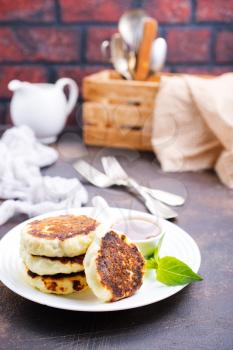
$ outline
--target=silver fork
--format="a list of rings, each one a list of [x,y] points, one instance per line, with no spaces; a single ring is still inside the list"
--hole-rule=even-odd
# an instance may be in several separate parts
[[[104,169],[106,173],[110,178],[116,182],[124,182],[129,187],[134,189],[141,196],[144,201],[144,203],[147,208],[152,214],[157,215],[164,218],[169,219],[177,217],[178,214],[173,210],[167,206],[156,199],[152,198],[133,178],[129,177],[115,157],[103,157],[102,162]]]
[[[118,185],[127,186],[127,181],[120,179],[114,180],[110,177],[99,171],[95,168],[85,161],[80,160],[73,164],[74,168],[85,178],[91,183],[96,186],[102,188],[106,188],[114,185]],[[184,198],[180,196],[161,190],[153,189],[142,186],[143,189],[154,198],[165,203],[166,204],[174,206],[178,206],[184,204]],[[107,158],[106,156],[101,159]]]
[[[116,182],[106,175],[95,168],[85,161],[83,160],[79,160],[73,164],[74,167],[78,173],[79,173],[86,179],[95,186],[97,187],[104,188],[110,187],[116,185]],[[120,182],[119,185],[121,185],[122,184]],[[122,183],[123,186],[125,184],[123,183]]]

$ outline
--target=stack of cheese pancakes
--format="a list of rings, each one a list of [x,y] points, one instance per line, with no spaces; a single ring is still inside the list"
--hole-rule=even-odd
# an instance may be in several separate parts
[[[80,291],[86,288],[87,284],[85,275],[83,262],[85,254],[93,238],[100,228],[100,224],[95,219],[82,215],[79,216],[69,215],[50,217],[30,222],[24,227],[21,238],[21,255],[26,268],[26,278],[32,286],[46,293],[69,294],[75,291]]]

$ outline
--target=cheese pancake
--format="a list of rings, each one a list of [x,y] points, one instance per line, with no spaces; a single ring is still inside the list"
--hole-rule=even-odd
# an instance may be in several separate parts
[[[144,259],[137,246],[126,237],[126,235],[112,231],[108,231],[104,236],[100,237],[96,236],[86,253],[84,260],[84,266],[87,282],[89,286],[95,295],[104,302],[113,301],[128,297],[134,294],[140,287],[142,285],[144,272]]]
[[[83,271],[84,269],[83,263],[84,255],[85,254],[74,257],[49,257],[32,255],[26,252],[25,249],[21,249],[21,255],[22,259],[25,264],[29,269],[31,271],[39,275],[52,275],[60,273],[67,274]]]
[[[92,241],[94,234],[99,230],[101,225],[94,219],[83,215],[78,216],[72,215],[60,215],[62,216],[49,217],[39,220],[32,221],[27,224],[22,231],[21,242],[22,249],[33,255],[52,257],[73,257],[84,254]]]
[[[25,271],[25,278],[30,285],[35,288],[45,293],[50,293],[63,295],[84,290],[88,287],[86,281],[85,274],[84,272],[80,272],[67,275],[65,274],[59,274],[51,276],[47,275],[43,276],[38,275],[32,272],[28,268]]]

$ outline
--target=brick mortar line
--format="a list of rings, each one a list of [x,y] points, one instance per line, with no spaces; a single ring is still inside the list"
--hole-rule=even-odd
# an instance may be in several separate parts
[[[72,62],[56,62],[52,63],[44,62],[14,62],[10,61],[12,62],[5,62],[7,63],[0,62],[0,68],[2,68],[7,67],[5,68],[15,67],[26,68],[24,67],[37,68],[52,68],[52,67],[56,68],[60,66],[62,67],[66,66],[69,67],[87,68],[89,67],[104,68],[108,69],[112,67],[112,65],[107,63],[101,63],[76,62],[78,63]]]
[[[87,61],[87,54],[88,44],[87,31],[85,27],[81,29],[80,41],[79,46],[80,44],[80,60],[83,64],[84,63]]]
[[[7,123],[7,117],[8,111],[7,111],[9,103],[5,102],[2,103],[1,101],[1,105],[3,106],[3,112],[0,117],[0,130],[1,132],[1,127],[6,125]]]
[[[191,23],[179,24],[180,23],[174,24],[161,24],[161,28],[162,27],[166,29],[172,28],[177,29],[185,29],[183,28],[192,29],[196,29],[215,28],[221,31],[228,31],[229,29],[233,29],[233,23],[228,23],[226,27],[226,25],[227,24],[223,23],[214,24],[210,22],[206,23],[202,23],[200,24],[196,22],[195,23]]]
[[[196,0],[190,0],[191,14],[191,22],[194,23],[200,23],[196,21],[196,14],[197,4]]]
[[[58,25],[61,21],[61,9],[60,4],[58,0],[54,0],[54,10],[56,22]]]
[[[0,102],[6,106],[9,101],[10,103],[11,98],[9,97],[0,97]]]
[[[209,51],[211,59],[214,62],[216,62],[216,52],[217,36],[217,32],[215,28],[213,28],[210,39],[210,44]]]
[[[70,28],[95,27],[100,27],[98,28],[107,27],[117,27],[118,22],[112,21],[114,22],[95,22],[91,21],[81,22],[43,22],[31,22],[9,21],[3,22],[5,21],[0,21],[0,27],[13,28],[11,27],[19,28],[17,27],[34,28]],[[190,21],[188,22],[179,22],[173,23],[163,22],[159,22],[159,26],[165,26],[173,28],[177,26],[184,27],[203,27],[207,26],[226,27],[233,28],[233,22],[215,21],[205,21],[201,22],[195,21]]]
[[[49,83],[55,82],[57,79],[57,72],[55,68],[53,67],[45,67],[47,76],[47,79]]]
[[[94,62],[93,61],[89,62],[88,61],[84,62],[79,61],[81,60],[65,62],[63,61],[56,61],[52,62],[46,61],[20,61],[9,61],[11,60],[8,61],[0,62],[0,67],[3,66],[10,66],[8,67],[15,66],[21,66],[23,67],[28,66],[32,67],[33,65],[34,67],[38,66],[43,67],[41,66],[47,67],[51,67],[55,65],[59,65],[66,66],[64,65],[83,66],[97,66],[104,67],[108,68],[111,67],[111,64],[106,63],[98,61]]]
[[[143,8],[143,0],[134,0],[133,3],[132,8]]]
[[[68,62],[62,62],[56,61],[58,62],[36,61],[37,62],[29,61],[18,62],[14,61],[8,61],[6,62],[0,62],[0,67],[13,67],[11,66],[23,67],[27,66],[37,68],[39,67],[46,68],[61,66],[67,66],[83,68],[90,67],[104,68],[108,69],[112,67],[112,65],[110,64],[98,61],[84,62],[77,61],[77,62],[72,61]],[[188,62],[178,62],[173,64],[168,62],[168,66],[176,65],[181,66],[194,66],[201,67],[207,65],[209,65],[209,62],[200,62],[190,61]],[[212,65],[215,66],[224,67],[233,66],[233,62],[213,62]]]

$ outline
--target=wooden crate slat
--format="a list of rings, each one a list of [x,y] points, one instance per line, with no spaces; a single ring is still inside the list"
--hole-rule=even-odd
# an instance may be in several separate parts
[[[113,104],[120,104],[142,106],[149,107],[153,108],[157,91],[155,88],[151,89],[146,88],[146,89],[141,88],[135,91],[132,87],[126,87],[122,90],[120,86],[111,86],[111,88],[103,83],[102,85],[96,86],[96,83],[91,83],[86,84],[84,90],[83,88],[85,100],[90,101],[94,101]]]
[[[151,135],[147,134],[143,135],[141,131],[129,130],[127,132],[123,133],[118,130],[110,128],[106,129],[98,129],[92,126],[86,126],[84,130],[84,142],[89,145],[96,145],[110,147],[124,148],[142,150],[152,150],[151,143]]]
[[[149,77],[146,81],[126,80],[121,77],[120,74],[113,70],[102,70],[104,71],[97,72],[88,76],[86,76],[83,80],[84,84],[85,84],[90,81],[94,82],[97,84],[101,84],[104,80],[105,84],[111,85],[115,84],[120,86],[124,88],[126,86],[133,86],[137,88],[140,87],[154,87],[159,85],[161,79],[161,75],[153,75]],[[168,75],[169,77],[169,74],[165,74]]]
[[[90,77],[84,79],[83,89],[83,93],[85,100],[90,101],[96,101],[105,103],[116,104],[123,104],[147,106],[153,108],[155,99],[159,86],[159,82],[149,82],[127,81],[120,79],[104,79],[103,76],[106,78],[106,70],[101,74],[103,75],[97,73]]]
[[[83,105],[83,118],[84,124],[93,125],[98,125],[103,127],[114,126],[120,128],[126,126],[134,128],[141,128],[146,125],[151,128],[152,120],[152,110],[149,108],[134,106],[118,105],[104,104],[96,102],[85,102]]]

